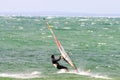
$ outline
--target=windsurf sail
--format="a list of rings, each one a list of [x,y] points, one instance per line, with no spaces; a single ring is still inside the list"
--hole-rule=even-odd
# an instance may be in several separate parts
[[[72,67],[73,68],[77,70],[78,73],[78,70],[76,66],[71,59],[64,49],[57,37],[56,38],[55,34],[52,29],[48,22],[46,21],[48,28],[52,34],[56,43],[59,50],[65,61],[71,65]]]

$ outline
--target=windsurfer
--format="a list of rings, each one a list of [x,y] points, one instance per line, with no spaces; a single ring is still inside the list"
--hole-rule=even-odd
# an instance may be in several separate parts
[[[64,57],[60,56],[59,59],[55,59],[55,56],[53,55],[51,55],[51,59],[52,63],[53,64],[55,68],[60,69],[66,69],[64,70],[68,71],[68,68],[64,66],[59,64],[58,61],[59,61]]]

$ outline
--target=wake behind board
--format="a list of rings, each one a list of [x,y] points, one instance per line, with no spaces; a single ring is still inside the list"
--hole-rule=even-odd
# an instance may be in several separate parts
[[[74,70],[68,71],[66,72],[65,70],[61,70],[56,73],[60,74],[65,73],[70,74],[74,74],[82,76],[87,76],[95,78],[108,79],[113,79],[111,78],[106,75],[99,74],[86,71],[81,71],[77,72]]]

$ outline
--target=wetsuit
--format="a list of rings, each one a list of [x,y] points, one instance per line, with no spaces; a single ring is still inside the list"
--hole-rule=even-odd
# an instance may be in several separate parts
[[[68,70],[68,68],[59,64],[58,62],[61,58],[61,57],[60,55],[59,59],[52,58],[52,62],[54,66],[58,69],[64,69]]]

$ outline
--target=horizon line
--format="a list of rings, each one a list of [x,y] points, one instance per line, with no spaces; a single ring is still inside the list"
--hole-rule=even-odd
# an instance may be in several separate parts
[[[80,12],[70,12],[56,11],[52,12],[54,11],[41,11],[39,12],[0,12],[0,16],[119,16],[120,18],[120,14],[118,13],[94,13]]]

